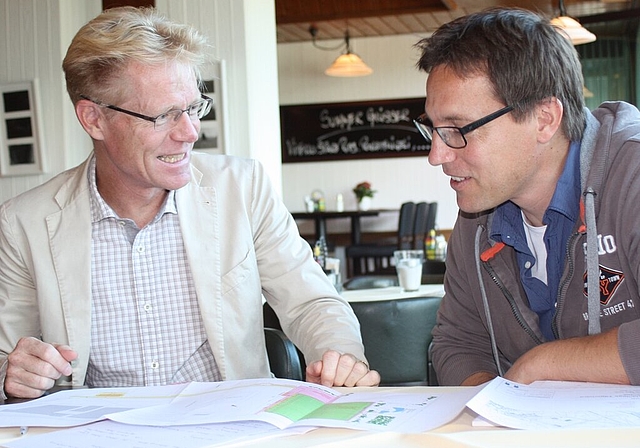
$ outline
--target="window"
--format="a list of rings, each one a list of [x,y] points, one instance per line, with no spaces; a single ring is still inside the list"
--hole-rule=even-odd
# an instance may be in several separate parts
[[[42,173],[43,169],[41,157],[41,148],[38,131],[37,108],[35,81],[0,85],[0,176],[6,176],[36,174]]]

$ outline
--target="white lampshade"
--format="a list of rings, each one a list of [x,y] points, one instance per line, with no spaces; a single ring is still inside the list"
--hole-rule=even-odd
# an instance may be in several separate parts
[[[374,71],[370,67],[365,64],[359,56],[348,51],[347,53],[343,54],[336,59],[330,67],[325,70],[325,74],[330,76],[345,77],[350,77],[365,76],[370,74]]]
[[[576,45],[594,42],[596,40],[596,36],[581,25],[579,22],[572,18],[567,16],[560,16],[551,20],[551,24],[560,29],[569,39],[573,45]]]

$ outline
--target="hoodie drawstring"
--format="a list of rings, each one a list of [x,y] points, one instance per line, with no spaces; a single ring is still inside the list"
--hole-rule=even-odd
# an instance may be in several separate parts
[[[599,279],[600,275],[598,255],[598,246],[596,225],[595,212],[595,191],[589,186],[584,193],[585,201],[585,221],[587,232],[587,284],[588,306],[588,331],[589,335],[597,334],[601,332],[600,317],[600,302]]]
[[[474,247],[477,275],[478,277],[485,315],[489,332],[492,352],[499,376],[503,376],[504,374],[500,364],[495,334],[492,322],[491,313],[490,313],[486,291],[482,277],[480,247],[480,240],[483,230],[482,226],[478,226],[475,237],[475,249]]]

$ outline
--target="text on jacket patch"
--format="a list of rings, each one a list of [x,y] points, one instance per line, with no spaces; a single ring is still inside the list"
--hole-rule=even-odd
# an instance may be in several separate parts
[[[598,255],[611,254],[616,252],[617,248],[615,241],[614,235],[606,235],[598,234],[597,238],[598,242]],[[587,246],[586,241],[583,245],[583,250],[586,255]]]

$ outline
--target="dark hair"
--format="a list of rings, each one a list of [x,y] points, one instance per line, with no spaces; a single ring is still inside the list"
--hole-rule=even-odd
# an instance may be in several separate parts
[[[545,18],[533,12],[517,8],[492,8],[484,11],[459,18],[442,26],[430,37],[421,40],[415,45],[423,52],[416,66],[428,73],[438,66],[446,66],[462,77],[486,74],[492,84],[497,98],[514,107],[513,118],[519,121],[533,111],[539,102],[552,97],[558,98],[564,107],[562,130],[570,140],[581,140],[586,121],[584,109],[583,82],[580,62],[576,50],[567,38]]]

